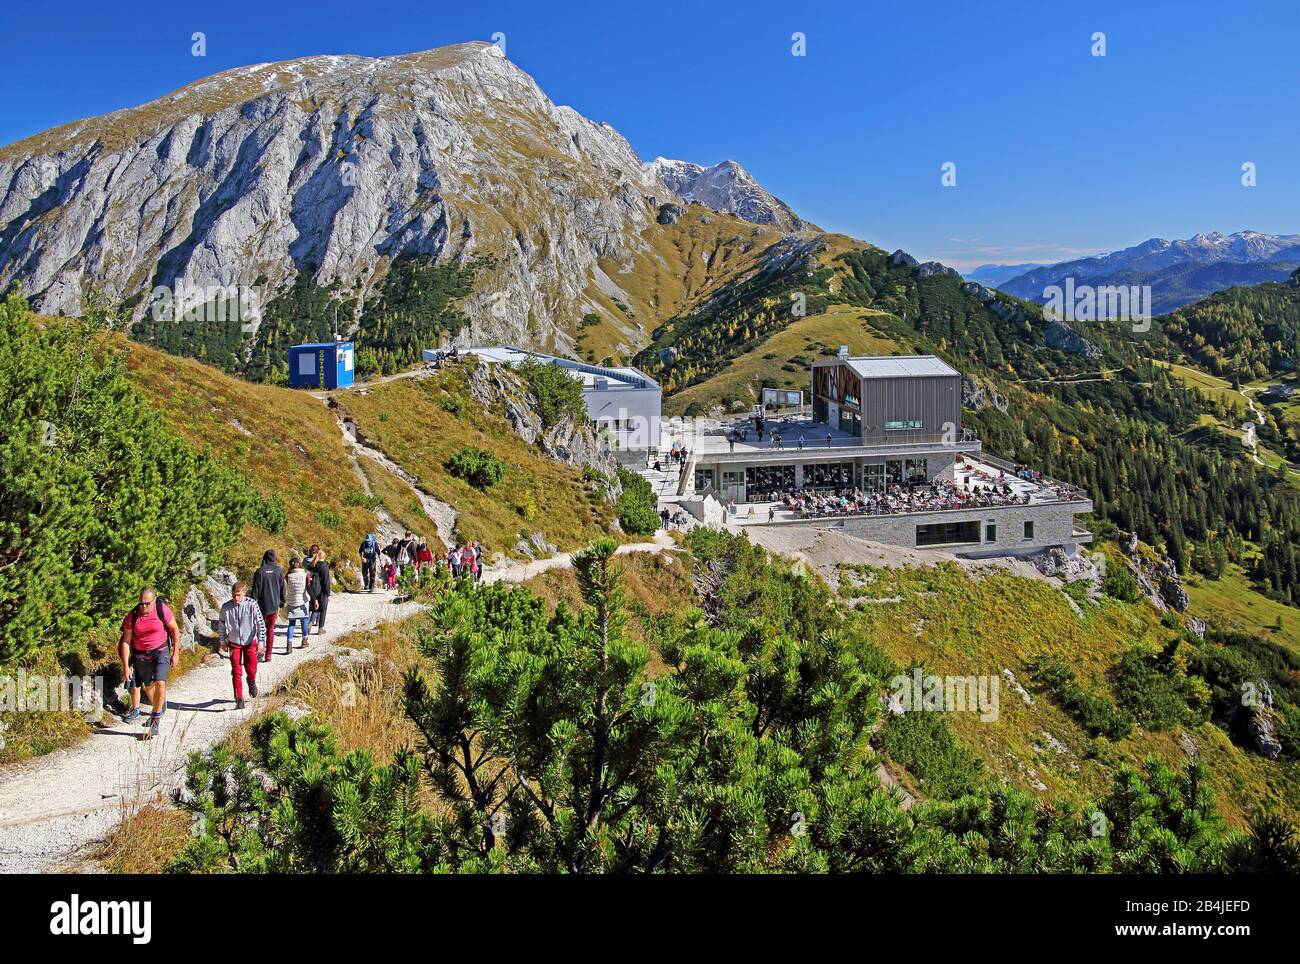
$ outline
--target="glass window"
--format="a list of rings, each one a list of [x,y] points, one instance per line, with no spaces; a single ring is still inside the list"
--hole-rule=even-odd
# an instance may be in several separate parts
[[[991,522],[986,524],[986,542],[995,542],[997,538],[997,525]]]
[[[905,478],[908,483],[924,483],[928,477],[927,467],[928,463],[926,459],[910,459],[905,461]]]
[[[805,488],[822,489],[845,489],[853,487],[853,463],[815,463],[803,465],[803,484]]]
[[[919,547],[957,543],[979,543],[979,524],[977,520],[964,522],[924,524],[916,526],[916,545]]]
[[[694,487],[696,492],[703,492],[714,487],[714,469],[695,469],[695,485]]]
[[[745,469],[745,485],[748,501],[774,501],[795,488],[795,467],[791,465],[749,467]]]
[[[900,421],[886,421],[884,426],[886,430],[919,430],[923,428],[923,424],[922,420],[904,420]]]
[[[864,466],[863,479],[863,487],[868,490],[883,490],[886,486],[886,466],[882,463],[877,464],[868,464]]]
[[[897,485],[902,483],[903,479],[903,462],[900,460],[891,460],[886,463],[886,479],[888,485]]]
[[[1034,521],[1024,521],[1024,539],[1034,539]]]

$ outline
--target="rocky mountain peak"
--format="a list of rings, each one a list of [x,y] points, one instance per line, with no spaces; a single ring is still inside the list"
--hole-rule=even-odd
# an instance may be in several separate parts
[[[709,168],[687,161],[657,157],[647,165],[648,170],[682,200],[703,205],[717,211],[724,211],[756,224],[771,224],[787,232],[797,232],[809,226],[784,203],[761,186],[741,165],[731,160],[725,160]]]

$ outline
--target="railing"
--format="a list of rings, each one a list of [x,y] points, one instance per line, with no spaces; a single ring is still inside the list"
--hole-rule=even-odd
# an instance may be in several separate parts
[[[765,432],[763,440],[759,442],[751,430],[747,439],[735,439],[735,444],[744,447],[746,451],[787,451],[810,450],[814,451],[838,448],[877,449],[903,449],[922,446],[945,447],[951,444],[975,444],[979,442],[978,436],[964,437],[955,443],[951,443],[941,437],[926,440],[865,442],[859,437],[834,437],[828,442],[825,437],[809,439],[805,438],[801,448],[797,439],[791,439],[783,436],[781,446],[772,444],[770,435]],[[710,436],[710,438],[721,438],[726,441],[722,436]]]

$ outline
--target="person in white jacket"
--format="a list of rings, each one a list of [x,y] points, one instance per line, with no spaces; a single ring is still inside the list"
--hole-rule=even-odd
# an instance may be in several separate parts
[[[246,584],[237,581],[232,588],[232,598],[221,607],[219,618],[219,640],[221,647],[229,652],[232,666],[232,680],[237,709],[246,708],[243,696],[243,673],[247,672],[250,695],[255,698],[258,694],[256,682],[259,648],[266,645],[266,627],[259,605],[246,595]]]
[[[302,638],[302,647],[309,644],[308,634],[310,614],[310,598],[308,592],[309,575],[298,558],[294,557],[290,561],[290,570],[286,578],[285,604],[288,610],[287,637],[289,649],[293,648],[292,640],[295,626],[299,628]]]

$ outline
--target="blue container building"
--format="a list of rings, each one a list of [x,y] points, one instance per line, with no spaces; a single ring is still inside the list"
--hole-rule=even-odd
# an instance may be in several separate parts
[[[327,389],[346,388],[353,385],[355,372],[355,352],[352,342],[324,342],[304,344],[290,347],[288,357],[288,375],[290,387]]]

